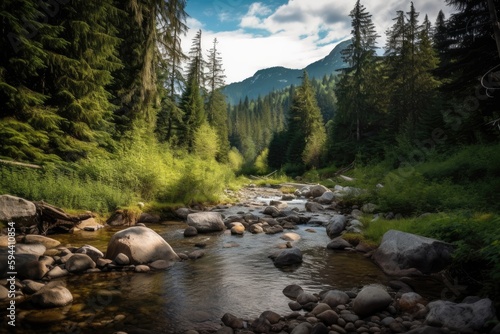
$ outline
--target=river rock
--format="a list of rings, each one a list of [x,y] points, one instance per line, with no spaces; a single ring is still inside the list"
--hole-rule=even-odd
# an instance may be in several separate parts
[[[327,247],[328,249],[337,250],[342,250],[346,248],[352,247],[352,245],[344,239],[341,237],[337,237],[328,243]]]
[[[301,238],[299,234],[291,232],[287,232],[289,233],[284,233],[280,238],[286,241],[297,241]]]
[[[449,330],[445,329],[443,329],[431,326],[421,326],[423,327],[415,328],[405,333],[408,334],[449,334]]]
[[[156,224],[161,222],[161,218],[160,215],[156,214],[145,213],[141,213],[137,221],[137,223],[145,223]]]
[[[268,215],[274,218],[278,217],[282,215],[282,212],[277,208],[273,206],[268,206],[264,209],[263,214]]]
[[[154,231],[146,227],[134,226],[120,231],[114,234],[109,241],[106,254],[106,258],[110,259],[114,259],[119,253],[123,253],[129,257],[131,264],[146,264],[158,260],[164,260],[172,264],[180,260],[178,256],[167,242],[159,235]]]
[[[307,202],[306,201],[305,206],[306,211],[311,212],[316,212],[323,211],[324,209],[324,208],[321,204],[314,202]]]
[[[63,277],[69,275],[69,271],[58,266],[56,266],[50,270],[46,275],[48,277],[52,279]]]
[[[329,191],[326,191],[319,197],[314,200],[318,202],[319,203],[324,204],[328,204],[332,203],[335,199],[335,194],[331,191],[327,190]]]
[[[309,293],[303,292],[297,296],[297,302],[302,305],[305,305],[309,303],[317,303],[318,299],[315,295]]]
[[[19,243],[15,245],[16,251],[16,261],[17,259],[17,255],[22,254],[30,254],[38,256],[42,256],[45,252],[46,251],[46,247],[44,245],[40,244],[19,244]]]
[[[21,266],[17,266],[17,271],[18,277],[22,278],[23,279],[40,280],[41,279],[46,275],[49,270],[45,265],[37,260],[29,262],[28,262]]]
[[[284,249],[273,259],[274,261],[274,265],[278,267],[280,267],[298,264],[302,263],[303,259],[302,260],[303,256],[302,253],[299,248],[295,247],[291,247],[293,248],[288,248]]]
[[[97,262],[98,259],[104,257],[104,255],[100,250],[93,246],[89,245],[84,245],[76,250],[75,253],[81,254],[85,254],[89,256],[94,262]]]
[[[26,200],[22,198],[9,195],[0,195],[0,221],[13,221],[17,223],[22,226],[29,226],[35,223],[36,211],[36,207],[34,203]]]
[[[37,292],[42,289],[45,285],[45,284],[31,280],[28,279],[21,282],[24,284],[22,289],[24,293],[29,294],[33,294]]]
[[[271,324],[275,324],[279,322],[281,320],[281,316],[277,313],[269,310],[262,312],[261,317],[262,317],[266,318]]]
[[[315,307],[310,313],[315,316],[316,316],[321,313],[327,310],[331,310],[331,308],[328,304],[321,302],[323,303],[318,303]]]
[[[89,269],[92,269],[96,267],[96,264],[88,255],[79,253],[78,254],[74,254],[69,258],[65,264],[65,268],[71,273],[78,273],[83,272]]]
[[[233,329],[240,329],[244,328],[244,325],[243,320],[242,320],[230,313],[225,313],[221,319],[224,325],[229,327]]]
[[[315,185],[311,187],[310,187],[308,196],[315,198],[322,196],[322,195],[326,192],[330,190],[326,187],[322,185]]]
[[[391,304],[392,300],[391,296],[388,293],[383,287],[376,285],[370,285],[364,287],[357,295],[353,302],[353,310],[358,316],[364,317],[382,311]]]
[[[96,221],[96,219],[92,217],[89,218],[84,220],[83,220],[76,224],[74,228],[72,228],[72,233],[83,230],[88,231],[96,231],[100,229],[104,228],[104,226]]]
[[[335,311],[331,310],[327,310],[321,313],[316,316],[317,318],[328,326],[330,326],[334,324],[336,324],[339,319],[339,316]]]
[[[198,235],[198,231],[197,231],[196,227],[192,226],[188,226],[184,231],[184,237],[193,237],[197,235]]]
[[[192,209],[183,207],[184,208],[179,208],[175,210],[175,213],[180,219],[185,220],[187,219],[188,215],[192,213],[196,213],[198,211]]]
[[[404,312],[411,313],[413,313],[419,310],[418,304],[425,305],[427,304],[427,302],[422,296],[417,293],[413,292],[407,292],[402,294],[400,298],[397,301],[397,305],[399,309],[400,310]]]
[[[114,259],[114,262],[119,265],[126,265],[130,264],[130,260],[128,256],[126,254],[122,253],[118,253]]]
[[[188,255],[189,259],[195,260],[200,258],[204,256],[205,254],[206,253],[202,250],[197,250],[190,252]]]
[[[349,303],[350,299],[350,297],[345,292],[338,290],[330,290],[325,294],[323,295],[322,302],[328,304],[332,309],[338,306],[339,305],[344,305]]]
[[[187,216],[187,224],[196,228],[199,233],[207,233],[211,232],[224,231],[225,227],[221,214],[217,212],[199,212],[195,213],[192,213]]]
[[[150,271],[152,269],[147,265],[139,265],[135,266],[135,267],[134,271],[138,273],[146,273]]]
[[[245,230],[245,226],[241,223],[236,223],[235,221],[232,225],[231,230],[230,230],[232,235],[243,235]]]
[[[468,330],[479,331],[484,328],[487,322],[495,318],[495,313],[492,302],[489,298],[485,298],[473,303],[454,303],[450,301],[444,301],[440,300],[429,303],[428,306],[429,312],[425,320],[426,324],[439,327],[444,326],[454,330],[463,331]]]
[[[271,330],[271,324],[266,318],[261,315],[260,317],[256,319],[251,323],[251,327],[254,333],[269,333]]]
[[[288,204],[286,202],[282,201],[271,200],[270,202],[270,206],[273,206],[280,210],[282,210],[288,207]]]
[[[298,324],[291,332],[291,334],[310,334],[311,331],[313,327],[313,325],[307,322],[305,322]]]
[[[336,214],[330,219],[328,224],[326,227],[326,231],[328,236],[332,239],[340,235],[345,228],[346,226],[347,220],[345,216],[343,215]]]
[[[2,285],[0,285],[0,301],[7,300],[9,299],[9,290],[7,288]]]
[[[300,293],[302,293],[304,290],[299,285],[293,284],[285,287],[282,292],[287,297],[292,299],[296,299]]]
[[[170,263],[164,260],[157,260],[149,264],[149,266],[151,269],[158,270],[164,270],[170,267]]]
[[[390,230],[384,234],[381,244],[373,254],[373,258],[380,267],[388,274],[401,276],[421,273],[428,274],[440,271],[451,263],[453,250],[453,246],[441,241],[395,230]]]
[[[249,231],[250,233],[255,234],[263,233],[264,231],[261,225],[259,224],[254,224],[249,226]]]
[[[30,234],[24,237],[22,242],[28,244],[41,244],[45,246],[47,250],[48,249],[54,248],[60,245],[60,242],[57,240],[40,235],[36,235]]]
[[[65,306],[73,301],[73,297],[70,291],[63,285],[61,281],[54,281],[48,283],[41,289],[33,295],[31,301],[36,305],[43,308],[48,308]]]

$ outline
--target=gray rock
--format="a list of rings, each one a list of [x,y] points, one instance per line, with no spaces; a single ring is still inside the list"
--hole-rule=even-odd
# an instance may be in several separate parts
[[[269,311],[265,311],[259,316],[263,317],[269,321],[272,325],[277,323],[281,320],[281,316],[277,313],[272,311],[267,310]]]
[[[314,202],[307,202],[306,201],[305,206],[306,211],[311,212],[316,212],[323,211],[324,209],[324,208],[321,204]]]
[[[381,244],[373,254],[373,258],[384,271],[391,275],[400,275],[400,276],[423,273],[427,274],[440,271],[451,263],[453,250],[453,246],[438,240],[424,237],[404,232],[394,230],[390,230],[384,234]]]
[[[93,246],[89,245],[84,245],[75,251],[75,253],[85,254],[87,255],[96,263],[99,258],[103,258],[104,256],[103,252],[100,251],[100,250]]]
[[[196,227],[192,226],[188,226],[184,231],[184,237],[193,237],[197,235],[198,235],[198,231],[197,231]]]
[[[292,301],[288,303],[289,308],[293,311],[300,311],[302,309],[302,305],[296,301]]]
[[[428,306],[429,312],[425,320],[426,324],[439,327],[444,326],[451,329],[460,330],[468,329],[470,330],[479,331],[484,328],[487,322],[495,318],[495,314],[492,301],[488,298],[484,298],[472,304],[468,303],[461,303],[459,304],[448,301],[444,301],[440,300],[429,303]]]
[[[273,206],[269,206],[265,208],[263,212],[265,214],[273,217],[274,218],[282,216],[282,212],[277,208]]]
[[[315,199],[318,203],[324,204],[328,204],[332,203],[335,199],[335,194],[331,191],[327,190],[329,191],[326,191],[319,197]]]
[[[270,202],[270,206],[273,206],[280,210],[282,210],[288,207],[288,204],[286,202],[282,201],[271,200]]]
[[[423,297],[418,294],[414,292],[407,292],[402,294],[400,298],[397,301],[397,305],[399,309],[400,310],[404,312],[411,313],[413,313],[420,310],[419,309],[418,304],[426,305],[428,303],[427,302]]]
[[[335,311],[331,310],[327,310],[321,313],[316,316],[317,318],[328,326],[330,326],[337,323],[339,316]]]
[[[195,210],[194,210],[187,208],[180,208],[176,210],[175,211],[176,215],[181,219],[184,220],[186,220],[189,214],[198,212]]]
[[[327,247],[328,249],[339,250],[352,247],[352,245],[344,239],[341,237],[337,237],[328,243]]]
[[[315,307],[310,313],[316,316],[321,313],[328,310],[331,310],[331,308],[328,304],[324,303],[318,303]]]
[[[244,326],[243,320],[235,316],[230,313],[225,313],[222,318],[221,321],[222,319],[223,324],[231,328],[236,329],[242,329]]]
[[[327,293],[323,295],[322,302],[328,304],[332,309],[338,306],[339,305],[344,305],[349,303],[350,299],[350,298],[345,292],[338,290],[331,290],[327,292]]]
[[[37,292],[32,295],[31,301],[36,305],[40,307],[45,308],[59,307],[67,305],[73,301],[73,297],[70,291],[63,285],[61,281],[54,281],[50,282]]]
[[[164,270],[171,266],[171,265],[168,261],[162,260],[157,260],[149,264],[149,267],[156,270]]]
[[[310,334],[311,331],[313,327],[313,325],[307,322],[303,322],[296,326],[291,332],[291,334]]]
[[[135,266],[135,267],[134,271],[138,273],[145,273],[150,271],[152,269],[147,265],[139,265]]]
[[[281,251],[274,259],[274,265],[278,267],[280,267],[298,264],[302,263],[303,259],[303,257],[302,253],[299,248],[295,247],[291,247],[293,248],[288,248]]]
[[[319,300],[318,299],[315,295],[309,293],[303,292],[297,296],[297,302],[302,305],[305,305],[309,303],[315,303]]]
[[[21,198],[9,195],[0,195],[0,221],[13,221],[23,226],[28,226],[32,225],[35,221],[36,213],[36,207],[34,203]]]
[[[91,269],[96,267],[96,263],[87,255],[78,253],[80,254],[74,254],[69,258],[65,264],[65,268],[71,273],[78,273],[86,271],[87,269]]]
[[[45,284],[31,280],[25,280],[21,283],[23,283],[23,292],[29,294],[33,294],[37,292],[45,286]]]
[[[364,317],[382,311],[390,305],[392,301],[391,297],[388,293],[383,287],[376,285],[370,285],[364,287],[357,295],[353,302],[353,310],[358,316]]]
[[[187,216],[187,224],[196,228],[199,233],[205,233],[223,231],[225,227],[221,214],[217,212],[198,212],[196,213],[192,213]]]
[[[126,265],[130,264],[130,260],[126,254],[122,253],[118,253],[114,259],[114,262],[119,265]]]
[[[27,235],[23,238],[22,242],[28,244],[40,244],[44,245],[46,249],[49,249],[54,248],[60,245],[60,242],[57,240],[40,235],[35,235],[29,234],[31,235]]]
[[[68,275],[69,275],[69,271],[58,266],[56,266],[50,270],[46,275],[48,277],[52,279],[57,278],[64,277]]]
[[[254,224],[249,226],[249,231],[250,233],[255,234],[263,233],[264,231],[261,225],[259,224]]]
[[[296,299],[300,293],[301,294],[303,292],[303,288],[298,285],[294,284],[293,285],[289,285],[283,289],[283,294],[289,298],[294,299]]]
[[[326,187],[322,185],[315,185],[309,188],[309,196],[315,198],[322,196],[325,192],[326,192],[330,190]]]
[[[256,319],[251,323],[251,327],[254,333],[269,333],[272,327],[269,321],[264,317],[260,316],[260,317]]]
[[[178,256],[167,242],[159,235],[154,231],[146,227],[135,226],[122,230],[114,234],[109,241],[106,254],[106,258],[110,259],[114,259],[119,253],[123,253],[129,257],[130,263],[135,265],[140,264],[146,264],[158,260],[164,260],[170,263],[171,265],[180,260]]]
[[[197,250],[190,252],[188,255],[189,259],[196,260],[194,259],[198,259],[204,256],[205,254],[205,252],[201,250]]]
[[[42,256],[45,252],[46,251],[46,247],[44,245],[40,244],[19,244],[19,243],[15,245],[16,253],[16,261],[17,259],[17,255],[22,254],[30,254],[38,256]]]
[[[311,334],[327,334],[329,333],[329,329],[322,323],[318,323],[314,325],[310,333]]]
[[[346,227],[346,223],[347,221],[345,216],[336,214],[330,220],[326,228],[327,235],[332,239],[340,235],[345,228]]]
[[[141,213],[137,221],[137,223],[148,223],[153,224],[160,223],[161,219],[160,215],[156,214],[145,213]]]

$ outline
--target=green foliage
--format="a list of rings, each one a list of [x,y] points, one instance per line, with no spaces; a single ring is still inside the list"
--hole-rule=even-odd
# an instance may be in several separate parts
[[[240,171],[243,166],[244,162],[244,158],[243,157],[238,150],[234,147],[232,147],[230,151],[228,153],[228,163],[232,171],[236,172]]]
[[[265,149],[258,155],[255,161],[254,166],[257,173],[258,174],[262,175],[268,173],[269,169],[269,167],[267,164],[269,150]]]
[[[216,130],[206,123],[204,123],[197,129],[194,135],[193,149],[193,153],[200,158],[206,160],[214,160],[218,152],[219,144],[219,138]]]

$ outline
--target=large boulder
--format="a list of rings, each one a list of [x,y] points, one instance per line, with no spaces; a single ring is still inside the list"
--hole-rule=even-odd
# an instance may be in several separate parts
[[[332,239],[339,236],[344,230],[348,221],[344,215],[335,214],[330,220],[326,228],[327,235]]]
[[[322,204],[328,204],[332,203],[335,199],[335,195],[332,191],[328,190],[329,191],[326,191],[319,197],[315,199],[318,202]]]
[[[303,259],[301,258],[303,257],[302,253],[299,248],[293,247],[292,248],[288,248],[281,251],[276,257],[272,257],[274,261],[275,266],[280,267],[298,264],[302,263]]]
[[[492,301],[486,298],[475,302],[476,303],[454,303],[450,301],[446,301],[440,300],[432,302],[428,304],[429,313],[428,313],[425,321],[428,325],[440,327],[442,326],[447,327],[453,330],[470,332],[475,331],[481,331],[485,326],[487,322],[495,318],[495,313]]]
[[[74,254],[70,257],[69,258],[65,264],[65,268],[71,273],[78,273],[83,272],[89,269],[92,269],[96,267],[96,264],[89,255],[81,253],[76,253],[78,254]]]
[[[221,214],[217,212],[199,212],[195,213],[192,213],[187,216],[187,224],[196,228],[199,233],[205,233],[222,231],[226,228],[222,218]]]
[[[330,190],[326,187],[322,185],[315,185],[310,188],[309,196],[314,198],[322,196],[322,195],[326,192]]]
[[[35,221],[36,213],[36,207],[34,203],[21,198],[9,195],[0,195],[0,221],[14,221],[19,224],[23,226],[28,226],[32,225]]]
[[[384,309],[390,305],[393,300],[389,294],[382,286],[374,285],[370,285],[364,287],[357,295],[353,302],[353,310],[358,316],[365,317],[384,310]]]
[[[157,260],[165,260],[171,264],[181,260],[178,256],[167,242],[153,230],[146,227],[139,226],[135,226],[120,231],[114,234],[109,241],[106,253],[106,258],[110,259],[114,259],[119,253],[123,253],[129,257],[131,264],[144,264],[153,262]]]
[[[441,241],[404,232],[394,230],[390,230],[384,234],[381,244],[373,254],[373,258],[380,267],[389,275],[400,275],[400,276],[423,273],[428,274],[440,271],[450,264],[452,258],[453,246],[447,243]]]
[[[344,305],[349,303],[350,299],[350,298],[345,292],[338,290],[330,290],[324,295],[322,299],[322,303],[328,304],[331,308],[335,308],[339,305]]]

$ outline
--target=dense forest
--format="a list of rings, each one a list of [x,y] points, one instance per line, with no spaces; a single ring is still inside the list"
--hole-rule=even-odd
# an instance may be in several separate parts
[[[224,202],[227,188],[237,188],[237,174],[267,174],[299,176],[305,181],[333,186],[346,180],[337,178],[340,170],[353,178],[351,185],[370,190],[357,199],[346,199],[345,206],[375,201],[380,211],[400,213],[401,220],[375,225],[367,222],[366,238],[377,241],[389,227],[439,238],[457,244],[456,270],[464,270],[475,281],[486,281],[486,291],[499,297],[500,249],[498,220],[500,179],[500,53],[498,25],[491,18],[499,15],[499,0],[445,0],[454,13],[447,19],[441,11],[436,19],[421,17],[414,3],[394,13],[393,25],[386,33],[385,45],[380,48],[372,16],[358,0],[351,11],[352,32],[349,45],[342,53],[347,66],[337,73],[319,80],[302,73],[301,84],[252,100],[246,99],[229,106],[223,93],[225,76],[217,39],[209,50],[202,50],[202,30],[197,33],[187,54],[181,49],[181,40],[186,34],[186,0],[91,0],[3,0],[0,4],[0,191],[36,200],[43,200],[70,209],[85,209],[105,214],[119,207],[136,207],[137,200],[146,202],[145,210],[157,211],[181,205]],[[433,214],[425,223],[414,219],[423,212]]]

